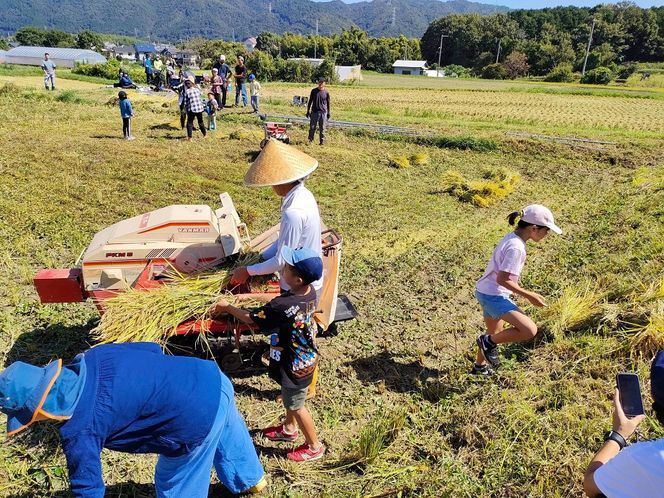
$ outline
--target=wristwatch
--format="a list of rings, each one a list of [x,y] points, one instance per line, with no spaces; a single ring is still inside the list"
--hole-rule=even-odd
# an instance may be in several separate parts
[[[627,442],[623,436],[619,433],[615,431],[611,430],[607,432],[606,432],[604,436],[604,441],[612,440],[616,442],[619,446],[621,450],[626,446],[627,446]]]

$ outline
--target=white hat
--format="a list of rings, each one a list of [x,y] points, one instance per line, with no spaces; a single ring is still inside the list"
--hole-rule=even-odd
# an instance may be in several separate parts
[[[280,185],[297,181],[307,177],[318,167],[318,160],[291,146],[274,139],[270,139],[246,173],[244,181],[246,185],[256,187]]]
[[[226,60],[226,56],[224,55],[220,55],[220,60],[224,61]]]
[[[524,208],[521,218],[524,222],[540,226],[546,227],[558,234],[562,234],[562,229],[555,224],[552,212],[545,206],[538,204],[533,204]]]

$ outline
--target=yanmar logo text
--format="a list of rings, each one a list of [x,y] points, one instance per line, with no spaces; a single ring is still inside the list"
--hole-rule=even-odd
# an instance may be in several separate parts
[[[133,252],[107,252],[106,254],[105,252],[105,257],[110,258],[118,258],[131,257],[133,256]]]
[[[207,233],[211,230],[210,229],[209,227],[179,227],[177,232],[184,233]]]

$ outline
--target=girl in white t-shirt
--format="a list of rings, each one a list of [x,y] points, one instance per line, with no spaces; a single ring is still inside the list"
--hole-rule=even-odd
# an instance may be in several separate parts
[[[503,238],[495,248],[485,273],[477,283],[475,294],[483,310],[487,333],[477,337],[478,351],[476,361],[471,373],[490,375],[500,364],[497,351],[497,344],[529,341],[537,334],[537,326],[511,299],[512,294],[520,295],[536,306],[545,306],[545,301],[541,295],[522,288],[518,282],[526,257],[526,241],[540,242],[551,230],[561,235],[562,231],[555,223],[551,211],[543,205],[534,204],[528,206],[521,211],[512,213],[507,217],[511,226],[519,220],[515,230]],[[508,323],[512,326],[504,329],[504,322]]]

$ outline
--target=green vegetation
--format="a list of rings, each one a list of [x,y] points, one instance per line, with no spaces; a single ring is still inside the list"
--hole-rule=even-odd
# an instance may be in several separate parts
[[[321,339],[321,381],[310,407],[329,453],[323,461],[299,466],[283,459],[284,445],[255,438],[271,480],[265,496],[493,496],[518,497],[580,496],[582,474],[610,421],[611,396],[617,371],[634,370],[646,379],[651,351],[662,344],[662,279],[664,275],[664,144],[664,97],[658,90],[460,79],[419,79],[369,73],[362,85],[331,87],[333,119],[384,123],[431,132],[432,137],[387,139],[387,135],[330,130],[326,146],[308,146],[305,127],[289,128],[292,144],[319,159],[321,166],[306,183],[317,197],[324,222],[344,236],[340,291],[350,296],[362,316],[339,327],[339,336]],[[40,74],[12,74],[0,71],[0,105],[13,119],[0,122],[0,346],[5,364],[20,359],[44,364],[57,355],[68,360],[90,344],[99,317],[91,304],[40,305],[31,281],[35,272],[43,267],[70,267],[97,231],[124,218],[175,203],[216,205],[219,192],[228,191],[253,236],[279,221],[279,200],[267,189],[247,189],[241,182],[262,135],[261,122],[241,108],[224,110],[218,120],[219,131],[182,143],[175,95],[128,93],[137,115],[132,126],[136,141],[122,141],[118,107],[107,104],[118,92],[95,83],[60,79],[60,88],[75,91],[83,103],[58,98],[64,91],[43,92]],[[468,375],[483,317],[472,293],[497,241],[507,232],[506,214],[536,201],[551,207],[565,234],[531,244],[522,283],[543,294],[551,305],[540,314],[520,301],[541,327],[542,335],[533,343],[502,348],[503,366],[493,379]],[[67,472],[54,427],[46,423],[0,445],[0,497],[66,496]],[[439,192],[439,179],[452,170],[470,180],[481,180],[485,169],[513,171],[522,178],[511,193],[484,209]],[[151,496],[154,457],[103,452],[104,476],[111,496]],[[251,430],[276,423],[283,409],[274,400],[276,386],[262,373],[233,378],[239,407]],[[305,112],[289,104],[293,95],[306,94],[310,85],[280,83],[264,85],[264,113],[280,115]],[[505,135],[515,131],[613,142],[568,144]],[[428,155],[428,162],[402,171],[385,166],[387,157]],[[643,424],[642,438],[664,437],[664,429],[652,418]],[[438,143],[466,143],[469,147],[438,147]]]

